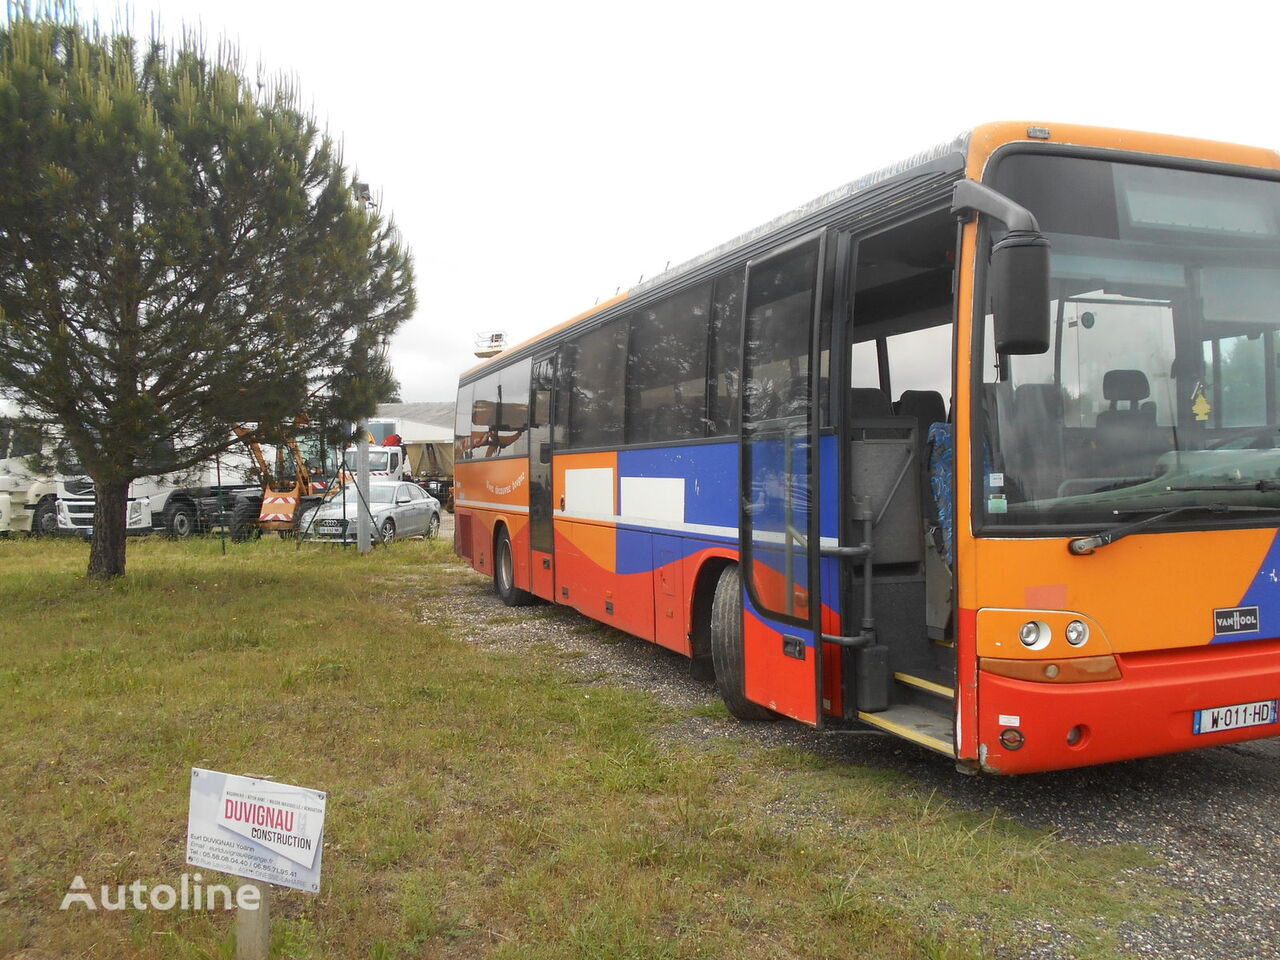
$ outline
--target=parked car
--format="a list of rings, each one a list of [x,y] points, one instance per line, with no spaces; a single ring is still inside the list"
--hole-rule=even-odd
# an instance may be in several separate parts
[[[399,538],[419,536],[436,538],[440,525],[440,503],[413,482],[375,481],[370,483],[368,509],[375,537],[385,544]],[[302,516],[301,527],[304,537],[310,540],[355,542],[361,499],[354,484],[347,484],[337,489],[320,504],[306,511]]]

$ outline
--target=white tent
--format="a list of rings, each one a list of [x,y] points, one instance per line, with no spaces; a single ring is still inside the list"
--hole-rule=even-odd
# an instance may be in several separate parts
[[[445,443],[452,444],[453,440],[452,431],[446,428],[409,420],[399,419],[397,423],[398,429],[402,442],[407,445],[419,443]]]

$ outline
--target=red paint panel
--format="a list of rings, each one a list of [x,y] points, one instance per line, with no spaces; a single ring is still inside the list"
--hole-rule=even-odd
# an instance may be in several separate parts
[[[614,573],[604,568],[580,545],[599,536],[601,528],[586,524],[562,522],[556,524],[557,601],[571,606],[588,616],[645,639],[654,639],[653,575],[651,571],[625,575]],[[563,586],[569,589],[568,598],[563,595]]]
[[[532,593],[533,584],[530,560],[531,554],[531,531],[526,519],[522,516],[518,525],[507,520],[508,533],[512,541],[513,565],[513,578],[516,587]]]
[[[1003,773],[1024,773],[1095,764],[1273,736],[1279,733],[1274,725],[1199,735],[1193,733],[1194,710],[1280,698],[1280,640],[1238,644],[1239,649],[1214,648],[1191,651],[1167,651],[1118,657],[1123,677],[1120,681],[1080,684],[1031,683],[980,672],[978,737],[985,752],[984,767]],[[998,735],[1011,724],[1001,722],[1001,716],[1017,721],[1026,743],[1014,752],[1001,745]],[[1080,725],[1088,730],[1077,746],[1067,744],[1068,731]]]
[[[477,512],[472,514],[472,542],[473,546],[472,565],[478,571],[492,576],[493,572],[492,555],[493,549],[493,522],[491,516]]]
[[[841,647],[825,643],[821,645],[823,650],[823,709],[825,713],[835,716],[843,716],[843,653]],[[825,603],[821,612],[822,632],[834,635],[841,635],[840,617]]]
[[[687,627],[689,603],[685,594],[683,575],[683,566],[680,556],[681,539],[654,535],[653,539],[654,630],[654,639],[659,644],[688,656],[692,654]]]
[[[783,654],[783,633],[749,610],[744,613],[745,693],[748,698],[777,712],[812,725],[818,722],[815,676],[815,652],[813,647],[806,647],[804,661]]]
[[[956,696],[956,715],[958,719],[957,755],[959,759],[978,759],[978,679],[976,659],[977,625],[977,611],[970,609],[959,609],[957,613],[956,658],[957,681],[955,690]]]

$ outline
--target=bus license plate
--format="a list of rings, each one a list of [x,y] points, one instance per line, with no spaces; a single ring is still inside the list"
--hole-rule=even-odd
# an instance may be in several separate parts
[[[1250,727],[1277,723],[1277,708],[1280,701],[1268,700],[1195,711],[1194,722],[1194,734],[1202,734],[1219,732]]]

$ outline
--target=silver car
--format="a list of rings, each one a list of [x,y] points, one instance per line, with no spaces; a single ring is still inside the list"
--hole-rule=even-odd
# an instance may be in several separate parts
[[[385,544],[398,538],[420,536],[436,538],[440,525],[440,503],[416,484],[397,481],[375,481],[370,483],[368,510],[375,537]],[[313,540],[355,542],[361,499],[353,483],[336,490],[319,505],[306,511],[301,518],[301,529],[305,538]]]

